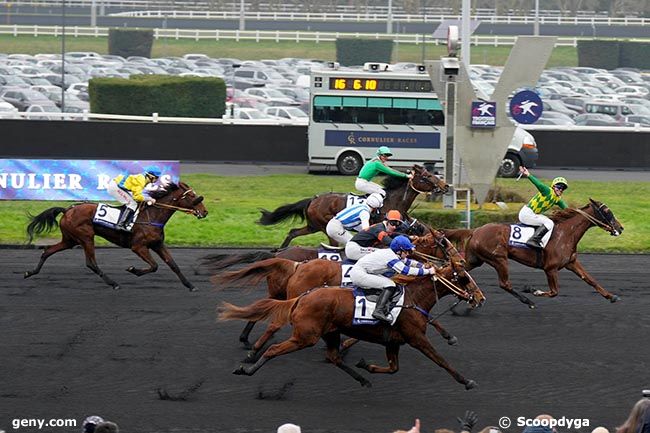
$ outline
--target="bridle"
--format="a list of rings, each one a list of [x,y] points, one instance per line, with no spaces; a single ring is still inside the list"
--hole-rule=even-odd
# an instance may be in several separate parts
[[[197,210],[192,208],[181,207],[164,203],[159,203],[157,202],[153,204],[154,207],[171,209],[180,211],[188,214],[192,214],[198,216],[199,214]],[[174,197],[171,201],[176,201],[184,199],[189,193],[194,193],[193,189],[190,188],[183,192],[183,194],[179,197]]]
[[[618,231],[609,223],[610,219],[603,213],[602,209],[605,205],[596,206],[594,203],[590,203],[590,205],[599,218],[592,216],[580,209],[576,208],[575,211],[586,218],[589,221],[595,225],[612,234]],[[603,222],[607,220],[609,222]]]
[[[434,183],[432,180],[427,177],[422,176],[418,174],[424,182],[427,182],[432,185],[433,189],[432,191],[425,191],[417,189],[413,184],[413,178],[409,179],[408,184],[409,187],[415,191],[420,194],[434,193],[438,193],[443,192],[443,189],[438,186],[438,183]],[[405,189],[405,194],[403,195],[406,195],[406,191]]]

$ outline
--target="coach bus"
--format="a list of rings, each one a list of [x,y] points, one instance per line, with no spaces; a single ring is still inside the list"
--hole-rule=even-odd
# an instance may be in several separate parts
[[[383,145],[390,147],[394,155],[389,162],[393,167],[409,167],[416,163],[442,167],[444,156],[444,119],[443,110],[427,74],[421,66],[420,72],[402,71],[393,71],[389,65],[378,63],[368,63],[362,70],[330,68],[312,71],[310,88],[311,110],[308,131],[309,170],[336,168],[340,173],[350,175],[357,174],[366,160],[372,158],[377,148]]]

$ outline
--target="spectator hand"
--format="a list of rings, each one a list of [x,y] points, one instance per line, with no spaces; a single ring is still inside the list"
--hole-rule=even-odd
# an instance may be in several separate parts
[[[463,418],[457,418],[458,421],[461,427],[461,431],[471,432],[473,427],[478,422],[478,417],[476,413],[470,410],[467,410]]]
[[[415,421],[415,425],[406,433],[420,433],[420,421],[421,420],[417,419]]]

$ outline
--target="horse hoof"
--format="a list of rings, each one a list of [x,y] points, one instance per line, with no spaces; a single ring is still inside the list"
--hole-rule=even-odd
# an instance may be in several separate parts
[[[112,286],[113,290],[120,290],[121,288],[119,284],[116,284]]]
[[[544,294],[545,293],[541,290],[535,290],[533,293],[534,296],[543,296]]]
[[[130,266],[130,267],[126,269],[126,271],[131,273],[135,273],[135,268],[134,266]]]
[[[620,297],[617,295],[612,295],[611,299],[610,297],[610,302],[613,303],[614,303],[620,300]]]
[[[363,368],[365,369],[368,365],[365,360],[365,359],[362,358],[354,365],[359,368]]]
[[[369,388],[373,387],[372,386],[371,382],[365,379],[361,379],[360,382],[361,386]]]
[[[531,303],[528,304],[530,310],[531,309],[535,309],[537,308],[536,304],[535,304],[531,302]]]
[[[189,292],[195,292],[199,290],[194,286],[193,286],[189,288]]]
[[[249,341],[245,340],[241,340],[239,341],[243,344],[243,348],[246,350],[251,350],[252,348],[252,346]]]
[[[251,350],[247,353],[246,358],[241,362],[250,364],[251,363],[255,363],[257,359],[257,352],[253,350]]]
[[[453,346],[457,345],[459,341],[457,337],[453,336],[447,340],[447,342],[448,344]]]
[[[241,365],[235,369],[232,373],[232,374],[239,375],[245,375],[247,374],[245,370],[243,365]]]
[[[477,387],[479,385],[474,381],[469,379],[465,385],[465,389],[468,390],[472,389]]]
[[[29,271],[25,271],[24,276],[25,279],[31,277],[32,275]]]

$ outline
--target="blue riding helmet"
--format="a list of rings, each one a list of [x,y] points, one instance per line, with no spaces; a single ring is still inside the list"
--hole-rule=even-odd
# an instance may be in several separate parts
[[[144,170],[144,174],[154,176],[152,177],[157,177],[157,178],[161,176],[161,169],[157,166],[151,165],[153,166],[146,166]]]
[[[390,243],[390,247],[393,252],[398,253],[401,251],[411,251],[415,249],[415,247],[409,239],[405,236],[400,235],[394,238]]]

